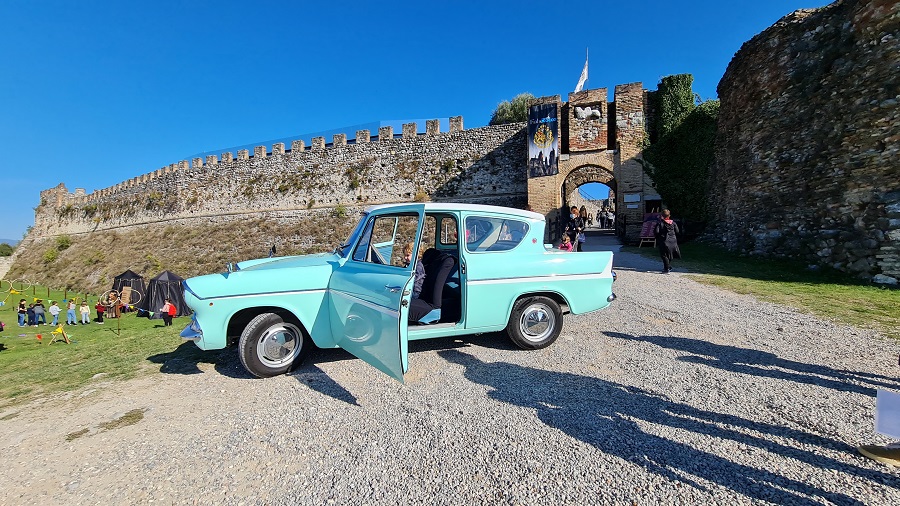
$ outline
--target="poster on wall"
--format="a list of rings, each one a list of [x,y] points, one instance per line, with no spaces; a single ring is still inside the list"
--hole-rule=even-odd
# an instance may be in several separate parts
[[[559,144],[558,135],[558,123],[557,104],[542,104],[533,106],[529,109],[528,130],[528,162],[529,178],[558,175]]]

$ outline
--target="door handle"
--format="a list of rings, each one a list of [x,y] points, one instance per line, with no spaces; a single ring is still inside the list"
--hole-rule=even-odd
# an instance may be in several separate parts
[[[385,289],[391,292],[392,293],[396,293],[403,289],[402,288],[401,286],[395,286],[385,285]]]

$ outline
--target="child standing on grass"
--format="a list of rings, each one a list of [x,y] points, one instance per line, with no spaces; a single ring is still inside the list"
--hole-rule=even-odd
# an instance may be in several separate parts
[[[81,325],[88,324],[90,321],[90,309],[88,305],[87,301],[83,301],[80,307],[81,319]]]
[[[77,325],[76,314],[76,305],[74,300],[70,299],[67,304],[67,325]]]
[[[99,300],[98,301],[95,307],[97,314],[97,323],[100,324],[104,324],[104,316],[106,308],[105,307]]]
[[[18,317],[18,323],[20,327],[25,327],[27,313],[26,300],[24,299],[20,299],[17,311]]]
[[[53,316],[51,326],[58,326],[59,315],[61,311],[60,307],[57,305],[56,301],[51,301],[51,305],[48,309],[49,313]]]

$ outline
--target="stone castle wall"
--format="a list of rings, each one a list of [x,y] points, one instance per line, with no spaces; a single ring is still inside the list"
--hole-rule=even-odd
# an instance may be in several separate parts
[[[894,0],[843,0],[820,9],[794,12],[744,44],[734,57],[717,89],[721,100],[715,161],[711,176],[711,205],[715,226],[713,236],[721,238],[729,249],[768,256],[805,258],[809,263],[829,266],[884,283],[895,283],[900,277],[900,110],[900,5]]]
[[[107,230],[120,230],[162,223],[219,222],[256,216],[271,219],[288,219],[337,207],[352,208],[375,204],[421,200],[447,200],[523,207],[526,201],[525,162],[525,131],[522,123],[463,130],[461,117],[451,118],[451,132],[440,133],[438,120],[428,121],[425,134],[417,134],[417,124],[406,124],[396,139],[392,127],[382,127],[375,138],[367,131],[357,131],[355,141],[348,143],[346,134],[335,135],[329,147],[321,136],[313,139],[310,147],[296,140],[288,150],[283,144],[256,147],[252,155],[246,150],[193,160],[190,165],[186,160],[87,195],[80,188],[70,194],[63,184],[42,193],[30,239],[69,234],[84,234]]]

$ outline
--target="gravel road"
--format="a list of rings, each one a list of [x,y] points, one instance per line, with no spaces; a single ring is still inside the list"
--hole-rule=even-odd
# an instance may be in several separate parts
[[[340,350],[318,350],[293,374],[265,380],[250,379],[233,353],[209,353],[207,362],[165,359],[160,373],[127,382],[97,382],[88,389],[0,411],[0,504],[534,504],[900,504],[900,471],[858,456],[855,445],[888,442],[872,431],[876,388],[900,389],[897,355],[900,345],[871,331],[836,325],[786,308],[699,284],[680,273],[660,274],[658,263],[628,253],[616,256],[618,300],[608,309],[591,315],[567,316],[560,340],[548,349],[532,352],[518,351],[502,334],[410,343],[410,371],[404,386]]]

